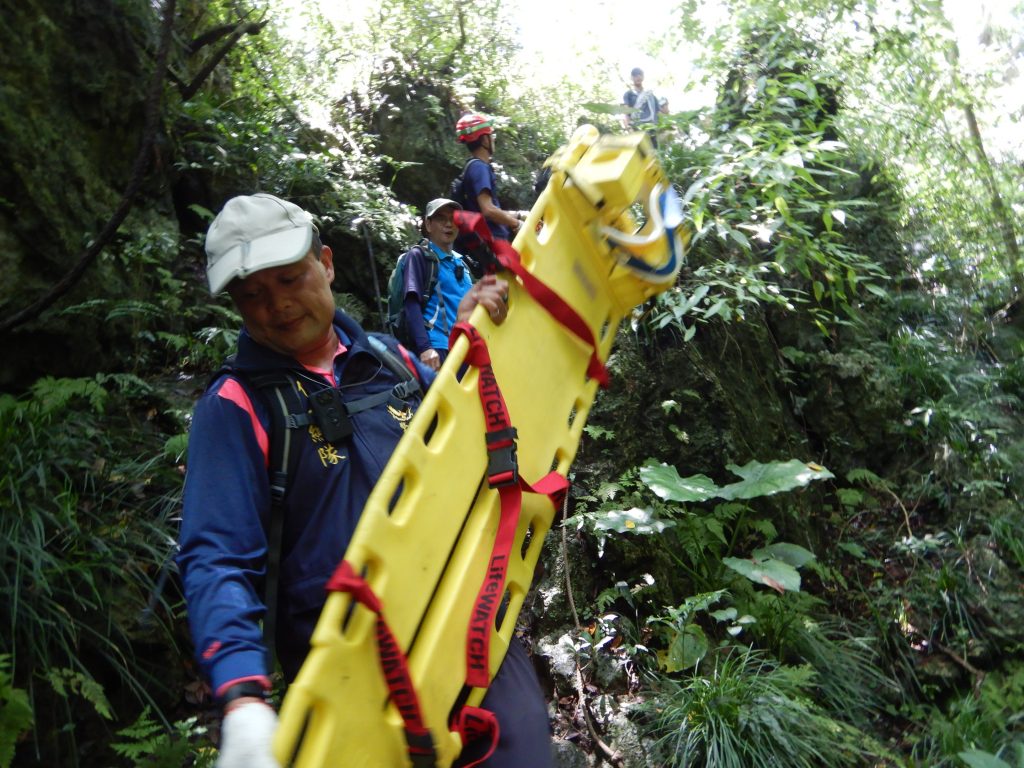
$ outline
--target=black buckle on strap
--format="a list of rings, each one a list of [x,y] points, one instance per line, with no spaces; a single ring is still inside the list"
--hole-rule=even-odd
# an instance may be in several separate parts
[[[399,399],[405,401],[410,400],[413,396],[421,394],[421,389],[419,383],[414,378],[401,382],[395,385],[392,390],[393,395]]]
[[[430,733],[416,734],[405,728],[405,736],[407,747],[407,754],[414,768],[436,768],[437,762],[436,750]]]
[[[519,481],[516,439],[518,433],[513,426],[499,431],[486,433],[488,456],[487,480],[490,487],[494,488],[517,484]],[[503,445],[494,445],[501,442]]]

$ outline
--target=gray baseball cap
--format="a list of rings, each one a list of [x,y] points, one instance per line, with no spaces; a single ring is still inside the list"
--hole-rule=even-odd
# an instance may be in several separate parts
[[[441,209],[448,206],[451,206],[459,210],[462,210],[462,206],[458,203],[452,200],[444,198],[438,198],[430,201],[426,206],[424,217],[427,218],[431,218]]]
[[[310,249],[315,228],[311,215],[294,204],[267,193],[259,193],[248,196],[239,196],[229,199],[208,229],[205,244],[207,259],[207,275],[211,294],[219,293],[235,278],[244,278],[253,273],[265,269],[294,263],[303,258]]]

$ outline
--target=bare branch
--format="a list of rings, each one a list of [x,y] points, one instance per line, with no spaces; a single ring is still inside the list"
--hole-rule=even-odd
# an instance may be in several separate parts
[[[259,22],[254,22],[238,26],[219,50],[214,53],[199,72],[188,85],[179,89],[182,99],[187,101],[195,94],[214,70],[244,35],[250,34],[257,35],[268,22],[264,20]]]

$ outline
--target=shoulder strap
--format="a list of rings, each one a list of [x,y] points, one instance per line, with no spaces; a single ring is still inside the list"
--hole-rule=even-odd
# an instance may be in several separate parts
[[[438,285],[439,261],[438,256],[424,239],[413,248],[420,250],[421,255],[428,265],[428,277],[424,292],[420,299],[421,310],[425,310],[427,304]],[[432,329],[436,323],[438,314],[443,307],[443,297],[438,293],[438,306],[433,315],[429,320],[424,317],[424,322],[428,330]]]
[[[400,383],[392,390],[395,395],[402,399],[407,399],[417,394],[422,394],[422,389],[417,377],[398,353],[391,349],[379,336],[368,334],[369,348],[373,353],[394,375],[400,379]]]
[[[479,158],[472,155],[466,162],[460,177],[459,189],[462,199],[458,201],[465,208],[470,201],[465,186],[465,178],[470,166],[474,161],[485,162]]]
[[[309,417],[302,410],[294,384],[289,376],[281,375],[283,380],[273,381],[253,385],[271,393],[269,408],[272,420],[269,447],[269,476],[271,496],[271,504],[268,525],[268,548],[264,595],[266,611],[264,619],[264,641],[268,651],[268,669],[273,671],[275,659],[278,586],[283,535],[285,498],[291,466],[292,430],[299,426],[297,421],[304,417],[308,425]]]
[[[271,501],[267,531],[267,559],[264,586],[265,615],[263,625],[264,641],[268,656],[268,670],[273,672],[276,663],[275,644],[278,590],[284,519],[284,503],[294,456],[292,450],[292,431],[311,422],[297,394],[293,376],[283,371],[250,374],[240,371],[234,366],[235,355],[228,357],[213,377],[228,374],[247,384],[250,389],[264,400],[271,418],[268,452],[268,473]]]
[[[428,264],[428,279],[423,303],[425,304],[437,283],[439,264],[439,259],[437,255],[430,246],[428,241],[424,240],[413,247],[420,250],[421,254]]]

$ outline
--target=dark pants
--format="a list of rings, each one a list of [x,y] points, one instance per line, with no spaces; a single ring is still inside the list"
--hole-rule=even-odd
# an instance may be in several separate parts
[[[533,666],[519,640],[513,639],[505,658],[481,705],[485,709],[494,712],[498,719],[500,736],[495,752],[483,765],[487,768],[553,768],[550,726],[545,701]],[[469,744],[452,767],[457,768],[483,756],[490,746],[483,740]]]

